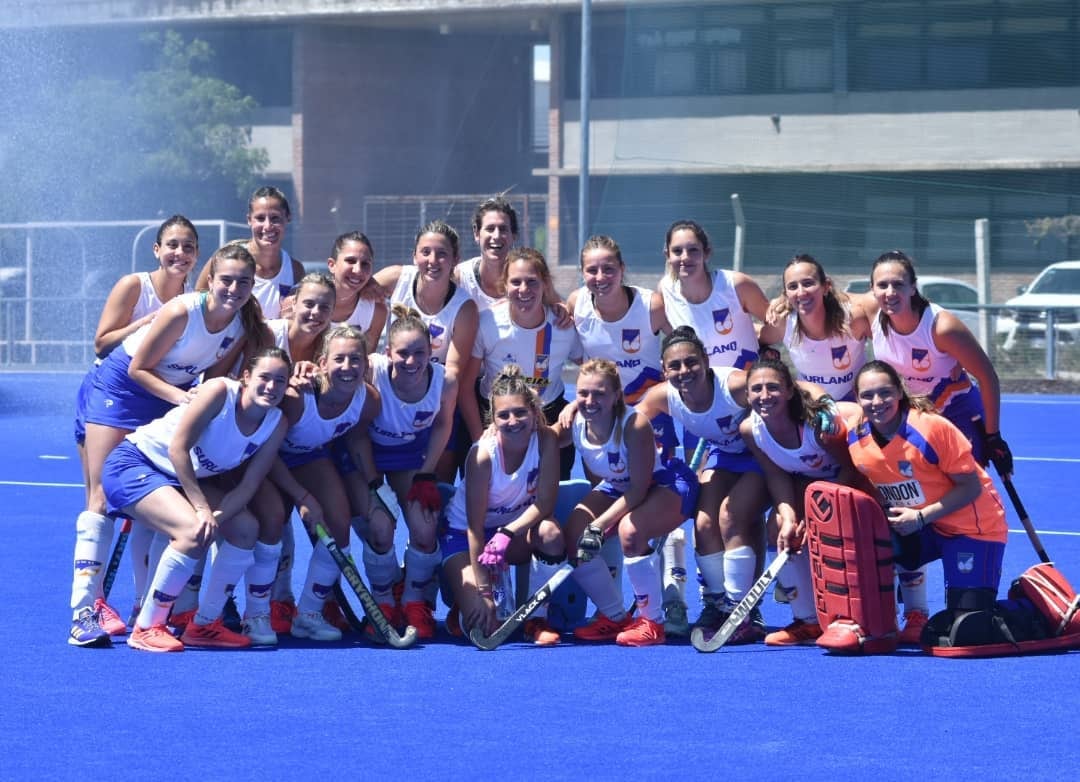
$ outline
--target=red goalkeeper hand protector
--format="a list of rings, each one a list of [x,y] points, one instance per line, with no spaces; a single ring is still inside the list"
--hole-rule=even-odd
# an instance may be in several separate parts
[[[407,502],[418,502],[423,509],[436,513],[440,512],[442,508],[442,497],[438,487],[435,473],[418,473],[413,477],[411,487],[406,496]]]

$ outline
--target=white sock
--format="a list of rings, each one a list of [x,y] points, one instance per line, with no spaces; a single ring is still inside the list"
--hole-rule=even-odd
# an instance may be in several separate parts
[[[270,600],[282,602],[294,602],[294,597],[292,585],[293,566],[295,553],[295,539],[293,523],[290,516],[283,527],[278,567]]]
[[[252,549],[242,549],[226,541],[215,544],[205,591],[194,618],[195,622],[200,625],[210,624],[221,616],[226,601],[234,592],[237,584],[254,561],[254,553]]]
[[[748,546],[739,546],[725,551],[724,558],[724,588],[727,600],[730,604],[734,605],[741,601],[754,582],[754,576],[756,565],[756,556],[752,548]]]
[[[102,596],[102,583],[104,575],[104,565],[109,557],[115,523],[113,519],[102,514],[85,511],[79,514],[76,521],[76,542],[74,550],[74,571],[72,584],[71,605],[74,618],[83,607],[92,607],[96,599]]]
[[[911,571],[896,565],[896,571],[899,581],[901,595],[905,613],[917,610],[929,616],[926,576],[929,567],[925,564]]]
[[[696,561],[700,576],[703,583],[704,595],[718,597],[724,595],[725,573],[724,563],[725,559],[725,552],[719,551],[708,555],[696,554]]]
[[[340,570],[325,544],[319,541],[314,548],[310,559],[303,589],[297,604],[298,611],[303,613],[320,612],[326,600],[340,576]]]
[[[685,604],[685,595],[687,575],[685,553],[686,542],[683,527],[677,527],[668,534],[660,552],[662,569],[663,598],[665,602],[671,601]]]
[[[553,564],[540,560],[534,555],[531,559],[530,563],[529,580],[529,594],[532,595],[550,579],[558,569],[561,563]],[[546,618],[548,605],[545,602],[532,616],[539,618]]]
[[[607,564],[613,580],[619,590],[621,590],[623,581],[622,577],[624,561],[621,545],[618,535],[612,535],[604,540],[600,554],[603,559]]]
[[[663,619],[663,613],[661,595],[661,580],[659,564],[659,557],[653,552],[647,555],[632,557],[626,557],[625,564],[627,575],[634,592],[635,602],[639,615],[655,622],[662,623]]]
[[[253,550],[253,561],[245,573],[246,595],[244,618],[269,615],[271,594],[275,577],[278,571],[278,566],[282,545],[280,541],[274,545],[257,541]]]
[[[395,548],[391,547],[389,551],[381,554],[374,551],[365,540],[363,546],[362,559],[366,574],[368,578],[372,594],[378,604],[392,604],[394,600],[392,592],[394,583],[398,580],[399,567]]]
[[[138,627],[144,629],[157,625],[164,625],[178,594],[185,588],[198,562],[195,558],[182,554],[169,545],[163,553],[148,590],[148,599],[144,600],[140,613],[136,621]]]
[[[429,553],[421,552],[410,545],[406,549],[404,556],[405,568],[405,580],[402,598],[402,603],[424,600],[424,594],[435,580],[435,572],[441,562],[441,551],[437,545],[434,552]]]
[[[588,562],[580,565],[572,572],[574,578],[600,612],[613,621],[617,621],[625,617],[625,610],[622,604],[622,597],[621,590],[617,589],[615,583],[603,558],[595,557]]]
[[[151,527],[133,521],[127,545],[131,560],[134,579],[134,593],[136,597],[136,601],[141,602],[142,596],[145,594],[149,579],[149,551],[156,533]]]
[[[176,613],[192,611],[198,609],[203,574],[205,569],[208,553],[205,554],[199,559],[184,588],[176,598],[173,609]]]
[[[170,543],[170,538],[166,535],[160,532],[155,532],[148,550],[147,559],[147,576],[148,582],[146,587],[138,597],[143,603],[148,595],[149,587],[149,582],[153,575],[156,571],[162,555]]]
[[[790,605],[794,619],[806,622],[814,623],[818,622],[810,565],[808,549],[804,546],[799,553],[791,557],[783,570],[785,578],[783,583],[788,592]]]

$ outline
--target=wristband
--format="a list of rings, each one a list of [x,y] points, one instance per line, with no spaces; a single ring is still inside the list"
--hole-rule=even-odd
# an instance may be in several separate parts
[[[917,510],[917,518],[919,529],[922,529],[926,524],[925,518],[922,510]]]
[[[514,539],[517,534],[506,526],[501,526],[496,529],[496,534],[500,533],[506,535],[509,539]]]

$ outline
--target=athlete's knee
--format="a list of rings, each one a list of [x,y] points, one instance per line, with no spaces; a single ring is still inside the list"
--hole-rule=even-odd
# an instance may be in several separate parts
[[[235,546],[248,549],[252,548],[259,535],[260,527],[259,522],[251,512],[244,511],[230,518],[222,527],[222,535],[226,541]]]
[[[565,554],[564,536],[558,523],[550,519],[545,519],[538,524],[534,531],[533,544],[538,550],[548,554]]]

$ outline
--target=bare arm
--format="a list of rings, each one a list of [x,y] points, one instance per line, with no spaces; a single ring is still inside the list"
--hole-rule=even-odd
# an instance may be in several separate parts
[[[464,365],[458,384],[458,408],[471,438],[474,442],[480,439],[484,428],[475,391],[477,379],[481,369],[482,359],[471,355]]]
[[[939,349],[955,358],[963,368],[977,380],[984,407],[986,432],[991,433],[1000,432],[1000,385],[998,376],[990,360],[974,336],[964,324],[951,313],[943,311],[938,313],[933,328],[934,342]]]
[[[627,452],[630,481],[624,493],[602,512],[590,525],[605,531],[617,523],[628,513],[643,503],[652,485],[655,445],[653,431],[648,419],[642,413],[637,413],[628,421],[623,433]]]
[[[183,303],[174,300],[162,308],[131,360],[128,371],[130,377],[150,393],[174,405],[187,401],[193,394],[169,384],[156,374],[155,369],[169,351],[181,337],[187,325],[188,317],[187,311]]]
[[[443,385],[439,411],[432,427],[427,453],[419,472],[432,473],[447,447],[452,429],[456,400],[458,395],[456,378],[451,377],[448,372]]]
[[[750,276],[742,272],[734,272],[732,276],[734,287],[743,309],[763,323],[766,319],[766,314],[769,307],[769,302],[757,282]]]
[[[452,335],[445,364],[448,378],[452,376],[457,380],[461,375],[465,364],[471,357],[472,346],[475,341],[479,320],[479,316],[475,301],[470,299],[464,303],[455,318],[452,331]]]
[[[103,308],[95,335],[94,344],[95,353],[100,357],[104,357],[128,336],[153,319],[153,313],[133,321],[131,317],[141,291],[141,283],[137,274],[129,274],[121,278],[111,290]]]

